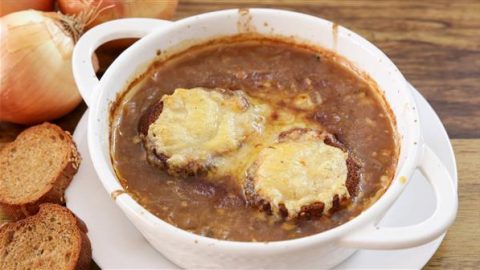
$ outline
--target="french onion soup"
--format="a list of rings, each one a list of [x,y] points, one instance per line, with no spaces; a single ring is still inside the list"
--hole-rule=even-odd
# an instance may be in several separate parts
[[[123,187],[144,207],[163,220],[182,229],[204,236],[233,241],[276,241],[302,237],[321,232],[342,224],[355,217],[377,200],[389,186],[394,174],[398,153],[395,128],[390,111],[375,85],[368,77],[353,70],[342,58],[324,50],[277,39],[244,37],[231,39],[221,39],[197,46],[155,62],[146,73],[119,97],[112,112],[111,156],[116,173]]]

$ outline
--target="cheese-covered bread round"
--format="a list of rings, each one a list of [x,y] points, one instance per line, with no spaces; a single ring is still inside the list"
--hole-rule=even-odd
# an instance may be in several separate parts
[[[245,182],[245,192],[247,199],[276,215],[289,219],[305,216],[319,216],[331,210],[339,201],[350,197],[349,191],[347,187],[347,179],[349,175],[349,167],[347,163],[350,155],[343,149],[330,145],[327,136],[332,136],[315,130],[300,128],[295,128],[281,133],[278,138],[277,142],[263,149],[247,171],[247,178]]]
[[[253,104],[248,96],[243,91],[228,91],[220,89],[206,89],[202,88],[184,89],[180,88],[175,90],[173,94],[163,96],[159,103],[161,107],[154,108],[155,119],[151,119],[145,138],[147,150],[152,152],[149,156],[149,160],[167,169],[169,173],[179,175],[194,175],[208,171],[215,167],[215,158],[229,153],[239,148],[246,139],[254,134],[262,131],[264,124],[263,108]]]

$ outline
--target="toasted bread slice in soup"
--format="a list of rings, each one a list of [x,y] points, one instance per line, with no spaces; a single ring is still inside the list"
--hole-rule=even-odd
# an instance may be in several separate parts
[[[263,127],[262,108],[251,103],[250,98],[242,91],[230,91],[222,89],[209,89],[201,88],[185,89],[179,88],[171,95],[165,95],[158,103],[153,105],[141,121],[139,128],[145,139],[145,143],[148,153],[147,157],[150,162],[166,170],[173,175],[189,176],[205,173],[213,167],[216,159],[239,149],[244,142],[251,136],[255,136]]]
[[[248,169],[244,188],[246,197],[250,203],[276,215],[289,219],[318,217],[324,214],[330,214],[356,194],[359,178],[359,165],[338,140],[331,134],[315,130],[300,128],[296,128],[280,133],[277,141],[261,151],[256,159]]]
[[[64,191],[71,181],[73,175],[77,172],[81,159],[71,135],[54,124],[44,123],[29,128],[24,131],[11,143],[0,150],[0,206],[3,213],[11,219],[17,219],[34,214],[38,211],[39,204],[46,202],[64,204]]]
[[[45,203],[40,206],[37,214],[16,222],[8,223],[0,227],[0,269],[10,270],[21,269],[49,270],[54,269],[58,270],[89,269],[90,265],[92,252],[90,242],[86,235],[87,229],[84,223],[77,218],[66,208],[56,204]]]

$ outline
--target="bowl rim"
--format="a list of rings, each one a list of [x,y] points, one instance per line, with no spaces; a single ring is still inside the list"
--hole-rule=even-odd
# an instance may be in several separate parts
[[[406,185],[399,181],[399,176],[410,176],[416,167],[421,145],[420,127],[418,122],[414,124],[409,124],[407,129],[413,139],[419,143],[408,145],[405,162],[401,167],[397,166],[395,175],[389,186],[381,197],[361,213],[347,222],[325,231],[304,237],[285,240],[266,242],[245,242],[219,239],[198,235],[175,226],[154,215],[142,206],[127,193],[123,193],[116,198],[115,202],[123,211],[127,211],[127,216],[143,222],[152,231],[159,229],[163,230],[171,236],[193,243],[226,249],[233,251],[252,250],[266,253],[315,245],[319,243],[341,238],[350,232],[361,229],[368,224],[375,224],[378,220],[390,207],[400,194]],[[98,128],[98,120],[105,105],[109,106],[103,90],[108,83],[114,79],[114,71],[123,65],[127,65],[130,59],[142,51],[143,47],[148,43],[153,42],[164,35],[203,19],[215,17],[231,16],[238,13],[238,9],[223,10],[205,13],[189,17],[176,21],[165,27],[160,27],[139,40],[122,53],[111,65],[104,74],[97,88],[98,94],[94,99],[89,111],[88,128],[88,144],[92,160],[96,171],[105,189],[110,193],[115,190],[110,187],[119,185],[117,178],[108,168],[108,163],[103,156],[100,149],[104,147],[92,131]],[[339,34],[346,34],[349,42],[358,43],[364,50],[368,50],[382,59],[382,64],[388,66],[393,69],[398,70],[394,63],[379,49],[367,40],[349,29],[339,26],[337,30]],[[249,12],[254,16],[266,16],[273,14],[285,16],[294,16],[298,19],[313,20],[327,24],[333,24],[331,21],[302,13],[277,9],[249,8]],[[404,82],[404,86],[401,90],[406,97],[409,105],[416,106],[407,82],[399,71],[394,75],[400,82]],[[409,113],[418,120],[418,110],[413,109]],[[406,142],[399,140],[399,147]],[[117,94],[123,89],[117,89]],[[388,105],[391,103],[385,98]],[[397,116],[393,110],[392,115]]]

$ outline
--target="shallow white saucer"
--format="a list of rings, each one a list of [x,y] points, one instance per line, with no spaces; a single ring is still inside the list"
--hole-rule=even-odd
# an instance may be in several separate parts
[[[87,224],[89,231],[88,235],[92,243],[93,259],[103,269],[177,269],[179,268],[165,258],[153,248],[149,244],[124,215],[103,187],[94,170],[87,146],[87,111],[83,116],[74,133],[74,137],[83,160],[78,173],[67,190],[66,195],[67,206],[73,211]],[[388,251],[361,250],[334,269],[421,269],[433,255],[443,239],[444,235],[430,243],[416,248]],[[415,172],[414,176],[405,190],[380,223],[383,226],[398,226],[414,224],[428,217],[434,211],[435,199],[432,191],[426,180],[419,172]],[[457,172],[454,154],[447,134],[439,118],[424,98],[412,87],[419,111],[423,135],[425,139],[446,166],[456,184],[457,180]],[[299,268],[306,268],[301,266],[295,266]]]

